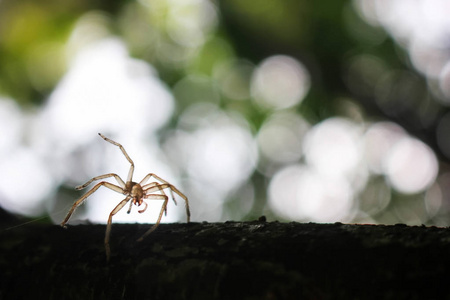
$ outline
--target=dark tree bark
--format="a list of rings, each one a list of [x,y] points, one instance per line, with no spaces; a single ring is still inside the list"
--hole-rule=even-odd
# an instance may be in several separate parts
[[[142,242],[135,242],[151,225],[113,225],[111,241],[112,256],[110,262],[106,262],[103,242],[105,230],[104,225],[87,225],[71,226],[66,230],[58,226],[31,224],[0,231],[0,299],[289,299],[448,299],[450,295],[448,272],[450,268],[450,232],[447,228],[394,226],[283,223],[247,222],[164,224]]]

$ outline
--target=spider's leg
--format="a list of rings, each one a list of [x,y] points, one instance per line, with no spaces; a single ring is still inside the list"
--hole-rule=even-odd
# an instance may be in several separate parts
[[[172,199],[175,204],[176,205],[177,205],[177,201],[176,200],[172,189],[170,188],[169,190],[172,197]]]
[[[131,182],[134,170],[134,164],[133,162],[125,150],[125,148],[120,144],[106,137],[100,133],[98,133],[104,140],[114,145],[118,146],[126,158],[130,163],[131,164],[129,172],[127,179],[127,182]]]
[[[160,184],[156,182],[153,182],[144,186],[143,187],[144,192],[147,193],[157,191],[159,190],[162,194],[166,195],[164,191],[164,189],[165,189],[169,188],[172,198],[172,199],[176,206],[177,204],[177,202],[174,196],[172,188],[173,187],[172,185],[168,183]]]
[[[186,213],[187,217],[187,223],[191,222],[190,221],[190,211],[188,198],[180,191],[174,186],[172,185],[169,186],[173,196],[173,192],[174,192],[180,196],[185,202]]]
[[[141,186],[143,190],[145,190],[151,187],[153,187],[161,183],[156,182],[152,182],[144,185],[142,185],[142,180],[141,183],[139,183]]]
[[[107,261],[109,261],[110,257],[110,252],[109,239],[111,230],[112,218],[116,213],[122,209],[131,198],[132,197],[128,196],[118,204],[111,212],[108,219],[106,231],[105,236],[105,248]]]
[[[141,186],[145,186],[144,185],[151,177],[155,177],[156,178],[154,174],[152,173],[150,173],[146,175],[139,183]],[[157,184],[156,182],[153,182],[147,185]],[[166,183],[165,181],[162,182]]]
[[[152,177],[153,177],[163,183],[163,185],[168,185],[172,186],[171,184],[157,175],[153,173],[150,173],[146,175],[141,182],[140,181],[141,186],[146,182]],[[174,196],[172,188],[171,187],[170,191],[172,198],[172,199],[177,206],[177,203]],[[159,184],[155,182],[153,182],[142,187],[144,187],[144,188],[153,186]]]
[[[84,184],[76,187],[75,189],[78,190],[84,189],[86,187],[94,181],[111,177],[114,177],[119,184],[122,188],[125,188],[125,182],[116,174],[112,173],[108,173],[103,175],[97,176],[91,179]]]
[[[169,185],[171,184],[167,181],[163,179],[157,175],[153,173],[151,173],[147,174],[141,181],[140,184],[142,187],[145,183],[146,182],[152,177],[153,177],[157,180],[163,183],[164,184],[169,184]]]
[[[152,227],[137,240],[138,242],[142,241],[145,237],[154,231],[159,225],[165,210],[166,210],[167,205],[168,201],[168,197],[165,195],[156,194],[152,194],[150,195],[146,195],[145,198],[148,199],[164,199],[164,202],[157,221]]]
[[[85,194],[78,200],[75,202],[63,221],[62,220],[61,226],[64,227],[77,207],[83,203],[85,199],[89,197],[92,194],[99,188],[102,186],[104,186],[112,190],[122,194],[124,193],[124,190],[120,187],[116,185],[112,184],[108,182],[101,182],[97,184],[90,190]]]
[[[164,191],[164,190],[160,188],[160,190],[161,194],[165,196],[166,198],[167,196]],[[166,217],[167,215],[167,203],[165,206],[164,213]],[[176,202],[175,203],[176,205]]]
[[[130,204],[128,211],[127,209],[127,213],[128,215],[131,211],[133,203],[133,201],[131,201]]]
[[[166,184],[162,184],[155,186],[151,187],[144,191],[148,192],[153,192],[158,190],[162,188],[163,189],[169,188],[172,192],[174,192],[184,199],[186,205],[186,209],[187,221],[189,224],[190,220],[190,212],[188,198],[182,193],[174,186],[168,183],[164,183]]]
[[[158,187],[159,191],[162,195],[166,196],[164,189],[166,187],[160,187],[164,185],[162,185],[156,182],[151,182],[153,183],[147,184],[143,187],[144,193],[148,194],[148,190],[153,187]],[[173,193],[171,193],[172,197],[173,202],[174,200],[175,205],[177,205],[177,203],[174,197]],[[166,216],[167,214],[167,207],[166,205],[165,214]]]

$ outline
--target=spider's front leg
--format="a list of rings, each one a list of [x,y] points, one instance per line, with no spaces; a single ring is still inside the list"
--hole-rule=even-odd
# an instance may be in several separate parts
[[[104,242],[105,244],[106,258],[109,262],[111,253],[110,249],[109,240],[111,229],[112,222],[112,218],[116,213],[122,209],[131,198],[131,196],[128,196],[118,204],[111,212],[108,219]]]
[[[119,193],[124,194],[124,190],[120,187],[115,185],[108,182],[101,182],[97,184],[90,190],[78,200],[74,203],[70,210],[63,221],[59,224],[63,227],[67,227],[65,225],[68,221],[78,206],[79,206],[92,194],[99,188],[102,186],[104,186],[110,189]]]
[[[101,137],[106,141],[114,145],[119,147],[123,154],[129,162],[131,166],[130,167],[129,174],[128,172],[127,182],[131,182],[132,180],[134,169],[134,163],[127,153],[124,147],[120,144],[108,138],[102,134],[100,133],[98,133],[100,137]]]
[[[110,173],[98,176],[97,176],[91,179],[82,185],[75,187],[76,190],[80,190],[86,188],[88,185],[97,180],[103,179],[111,177],[114,177],[119,184],[122,188],[125,188],[125,183],[121,178],[121,177],[114,173]]]

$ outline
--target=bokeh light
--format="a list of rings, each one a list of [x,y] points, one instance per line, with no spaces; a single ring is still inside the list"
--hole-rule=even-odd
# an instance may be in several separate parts
[[[116,132],[127,129],[127,135],[140,136],[149,131],[153,131],[166,122],[173,109],[173,100],[161,84],[154,81],[152,71],[145,63],[129,58],[124,46],[119,40],[109,39],[101,41],[83,49],[73,63],[70,69],[50,97],[47,107],[44,111],[50,128],[64,143],[80,140],[84,136],[95,133],[95,128]],[[145,118],[146,122],[136,122]]]
[[[367,130],[365,134],[365,152],[366,160],[372,172],[376,174],[382,174],[385,170],[385,161],[393,147],[398,141],[407,135],[404,129],[392,122],[378,122],[371,125]]]
[[[304,145],[305,157],[306,162],[321,174],[334,177],[352,176],[361,162],[362,156],[362,145],[360,140],[361,130],[357,125],[347,120],[339,118],[333,118],[324,121],[311,129],[306,136]]]
[[[55,185],[42,157],[37,153],[28,145],[23,145],[23,140],[26,136],[25,132],[28,129],[27,122],[33,123],[32,117],[25,114],[12,100],[6,99],[0,99],[0,128],[2,128],[0,136],[0,169],[3,175],[0,181],[0,203],[2,207],[15,213],[30,216],[34,216],[42,214],[45,208],[45,199],[51,195]]]
[[[349,220],[353,202],[352,190],[346,180],[342,178],[325,178],[320,174],[306,166],[298,165],[292,165],[281,170],[274,175],[269,186],[269,206],[280,215],[287,219],[303,221],[328,222]]]
[[[416,139],[408,138],[403,138],[395,144],[386,160],[386,175],[395,189],[404,193],[417,193],[423,191],[433,183],[437,176],[438,168],[437,160],[431,149],[423,143]]]
[[[229,195],[243,186],[253,172],[258,158],[255,143],[245,119],[236,114],[228,114],[213,104],[199,103],[186,110],[180,118],[179,128],[171,136],[165,145],[169,155],[189,176],[196,183],[193,187],[199,191],[194,193],[193,198],[197,204],[197,211],[192,213],[194,217],[204,217],[214,202],[224,203]],[[215,208],[215,214],[217,218],[221,218],[221,208]],[[215,195],[207,198],[203,195]],[[244,198],[243,201],[251,201]]]
[[[423,191],[434,182],[438,173],[438,164],[437,159],[433,151],[421,141],[411,137],[401,128],[395,124],[387,122],[380,122],[372,125],[367,131],[365,138],[367,160],[372,171],[376,174],[384,174],[395,189],[403,193],[409,193],[414,194]]]
[[[2,207],[15,213],[23,215],[34,216],[42,214],[45,208],[44,202],[46,197],[50,196],[54,188],[54,183],[42,158],[37,155],[32,150],[25,147],[20,147],[15,149],[13,153],[8,153],[8,159],[0,160],[0,168],[4,174],[9,174],[0,180],[0,196]]]
[[[299,62],[291,57],[279,55],[267,58],[258,66],[253,75],[251,88],[253,96],[256,102],[263,107],[268,108],[273,108],[278,109],[290,107],[300,103],[309,90],[310,84],[309,74],[306,68]]]
[[[171,38],[180,45],[188,47],[198,47],[204,43],[208,33],[213,30],[217,23],[216,11],[214,5],[208,1],[202,0],[189,0],[187,1],[172,1],[167,16],[166,24],[168,33]]]
[[[448,52],[448,39],[450,22],[447,17],[447,13],[449,10],[449,3],[444,0],[430,2],[426,1],[397,1],[393,2],[385,1],[371,1],[355,0],[355,6],[360,15],[371,24],[384,27],[399,44],[408,50],[413,65],[418,70],[427,76],[431,80],[439,79],[450,59]],[[445,101],[449,102],[447,95]]]
[[[302,148],[304,136],[308,132],[310,125],[296,113],[284,111],[274,113],[271,117],[267,119],[259,131],[257,138],[258,144],[262,155],[261,162],[262,171],[271,176],[271,170],[281,164],[292,163],[296,162],[302,157],[303,153]]]
[[[24,125],[24,119],[25,117],[17,104],[13,100],[9,99],[0,99],[0,128],[3,129],[0,135],[0,153],[2,157],[11,152],[21,141],[21,136]]]
[[[287,218],[299,220],[307,220],[319,222],[346,221],[350,220],[354,212],[354,196],[360,188],[366,185],[367,172],[365,166],[362,162],[362,149],[361,137],[362,131],[360,127],[348,120],[341,118],[331,118],[316,125],[309,130],[304,138],[303,145],[305,161],[305,165],[293,165],[282,169],[275,174],[269,186],[269,204],[279,214]]]

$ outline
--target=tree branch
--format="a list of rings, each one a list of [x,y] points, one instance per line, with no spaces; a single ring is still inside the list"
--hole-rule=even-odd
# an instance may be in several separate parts
[[[0,299],[38,298],[47,299],[252,299],[413,299],[450,298],[450,291],[447,287],[450,267],[450,231],[444,228],[424,227],[365,225],[281,223],[247,222],[163,224],[142,242],[135,241],[152,225],[126,224],[113,224],[111,243],[112,256],[110,263],[106,262],[103,242],[105,231],[105,225],[87,225],[71,226],[66,230],[58,226],[32,224],[0,231],[0,278],[1,286]]]

